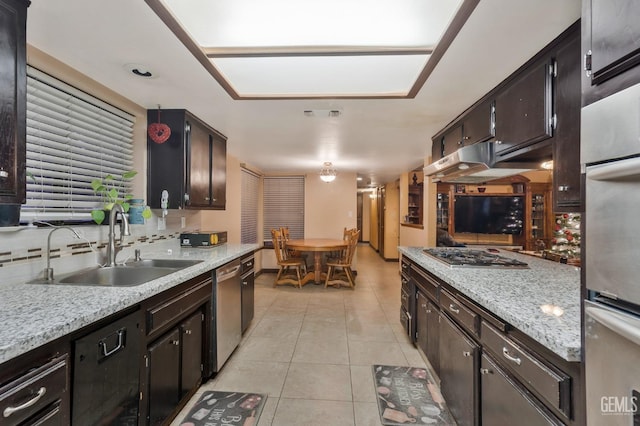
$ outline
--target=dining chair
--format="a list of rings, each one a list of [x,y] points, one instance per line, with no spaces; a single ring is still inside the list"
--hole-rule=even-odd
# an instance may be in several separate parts
[[[306,271],[304,260],[301,258],[291,257],[286,254],[286,248],[285,241],[280,230],[273,228],[271,232],[274,249],[279,270],[273,285],[275,288],[277,285],[290,284],[297,285],[300,289],[302,286],[302,278],[303,270]]]
[[[353,289],[355,286],[355,277],[351,268],[351,264],[356,250],[360,231],[356,229],[354,230],[344,231],[348,242],[347,248],[343,252],[342,258],[330,259],[327,262],[328,269],[325,282],[325,288],[330,285],[339,287],[343,285],[348,286]]]
[[[281,227],[280,230],[285,243],[286,252],[285,253],[287,257],[300,258],[304,260],[304,271],[306,274],[307,268],[307,261],[308,255],[301,252],[297,250],[293,250],[286,248],[286,243],[290,238],[290,232],[288,227]]]

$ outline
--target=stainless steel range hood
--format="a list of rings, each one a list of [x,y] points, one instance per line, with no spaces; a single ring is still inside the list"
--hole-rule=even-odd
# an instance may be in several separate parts
[[[477,184],[533,170],[541,169],[539,163],[529,162],[496,162],[494,142],[483,142],[464,147],[425,167],[424,172],[426,176],[431,176],[433,182],[444,182]]]

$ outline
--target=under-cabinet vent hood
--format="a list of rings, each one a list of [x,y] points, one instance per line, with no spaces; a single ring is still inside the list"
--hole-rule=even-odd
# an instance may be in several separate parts
[[[425,167],[424,172],[426,176],[431,176],[433,182],[444,182],[477,184],[541,168],[538,163],[530,162],[497,162],[493,142],[484,142],[463,147],[456,151]]]

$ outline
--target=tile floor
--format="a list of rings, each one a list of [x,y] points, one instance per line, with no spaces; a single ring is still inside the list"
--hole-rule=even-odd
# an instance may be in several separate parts
[[[301,289],[290,286],[271,287],[276,274],[262,274],[256,279],[255,298],[255,316],[240,345],[218,375],[201,386],[191,401],[196,401],[205,390],[253,392],[268,394],[268,399],[258,422],[258,426],[367,425],[380,425],[371,369],[372,364],[425,366],[423,359],[405,334],[399,320],[400,298],[400,282],[398,262],[386,262],[367,244],[359,244],[357,251],[357,285],[355,289],[325,287],[308,284]],[[177,426],[188,411],[188,404],[172,424]]]

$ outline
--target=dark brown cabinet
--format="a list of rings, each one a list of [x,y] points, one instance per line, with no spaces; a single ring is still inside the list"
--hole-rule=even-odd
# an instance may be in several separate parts
[[[168,417],[178,404],[180,400],[180,333],[177,328],[162,337],[148,348],[147,359],[148,390],[147,394],[148,408],[148,424],[153,425],[160,424]]]
[[[168,208],[226,209],[226,137],[187,111],[179,109],[160,110],[161,121],[171,129],[171,135],[167,141],[161,144],[153,142],[149,137],[147,141],[148,175],[147,203],[153,208],[161,208],[161,194],[165,189],[168,193]],[[158,122],[158,110],[148,110],[148,124]]]
[[[479,360],[479,346],[471,339],[445,315],[441,313],[439,331],[439,351],[441,391],[458,425],[479,425],[479,418],[478,370]]]
[[[181,392],[180,396],[183,397],[198,386],[202,380],[203,364],[203,330],[204,314],[198,310],[197,312],[180,324],[179,327],[181,342]]]
[[[241,293],[242,315],[242,332],[244,333],[248,328],[254,316],[254,293],[255,289],[254,266],[254,255],[252,254],[241,259],[241,275],[242,289]]]
[[[583,37],[582,48],[584,65],[583,80],[583,105],[587,105],[597,100],[640,82],[640,28],[637,21],[640,14],[640,3],[634,0],[584,0],[583,4],[582,23],[583,27],[582,32]]]
[[[20,204],[25,202],[26,188],[25,184],[26,170],[26,28],[27,8],[30,2],[25,0],[0,0],[0,64],[0,106],[0,204]]]
[[[524,426],[560,425],[564,424],[550,413],[527,392],[512,379],[487,355],[483,353],[481,363],[481,392],[482,396],[481,407],[483,424],[492,425],[501,425],[516,424]]]
[[[557,113],[557,120],[552,149],[554,162],[553,175],[553,212],[579,212],[583,210],[581,194],[580,147],[580,103],[581,97],[580,74],[580,37],[577,28],[571,37],[558,48],[556,55],[555,106]]]
[[[495,101],[495,124],[496,152],[499,157],[505,157],[509,154],[528,146],[541,142],[553,136],[552,107],[552,82],[554,73],[553,62],[547,59],[527,68],[505,87],[497,93]]]
[[[440,375],[439,356],[439,311],[436,305],[429,300],[421,291],[417,291],[416,302],[416,335],[417,333],[416,343],[428,360],[436,374]]]
[[[451,154],[458,150],[462,145],[462,137],[463,139],[462,130],[462,125],[457,125],[442,135],[442,147],[443,157]]]
[[[470,110],[451,127],[433,138],[433,142],[432,161],[453,153],[462,147],[489,140],[495,135],[494,110],[494,105],[492,100],[485,100],[470,108]],[[436,158],[436,154],[441,154],[437,157]]]
[[[421,225],[423,224],[423,183],[421,182],[416,184],[410,184],[408,190],[408,208],[407,212],[406,223]]]

